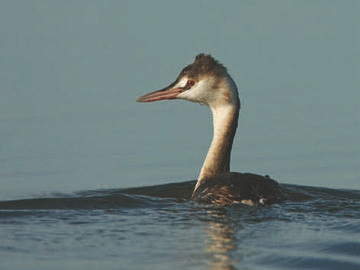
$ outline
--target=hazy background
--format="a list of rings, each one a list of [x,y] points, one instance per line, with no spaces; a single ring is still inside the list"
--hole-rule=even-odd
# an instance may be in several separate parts
[[[200,52],[210,53],[227,66],[239,87],[242,107],[232,158],[232,170],[270,175],[283,183],[359,189],[360,161],[360,1],[348,1],[291,1],[287,0],[259,1],[98,1],[82,0],[72,1],[0,0],[0,200],[92,189],[128,187],[166,183],[193,179],[197,177],[212,136],[210,113],[206,107],[182,101],[173,101],[139,105],[134,101],[138,95],[163,87],[174,79],[182,68],[193,61],[194,56]]]

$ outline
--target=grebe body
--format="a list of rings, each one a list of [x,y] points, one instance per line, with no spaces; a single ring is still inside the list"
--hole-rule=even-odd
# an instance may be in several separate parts
[[[205,179],[192,194],[192,200],[205,204],[228,205],[235,203],[240,203],[250,205],[267,205],[280,202],[279,185],[276,181],[267,176],[263,176],[249,173],[244,173],[230,172],[213,176]]]

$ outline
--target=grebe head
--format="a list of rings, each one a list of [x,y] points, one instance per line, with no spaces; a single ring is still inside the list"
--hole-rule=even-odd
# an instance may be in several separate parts
[[[141,96],[137,100],[137,102],[150,102],[162,100],[182,99],[207,105],[212,108],[224,105],[240,105],[238,96],[237,87],[224,66],[215,60],[212,56],[203,54],[198,54],[193,63],[185,67],[180,73],[177,79],[167,87]]]

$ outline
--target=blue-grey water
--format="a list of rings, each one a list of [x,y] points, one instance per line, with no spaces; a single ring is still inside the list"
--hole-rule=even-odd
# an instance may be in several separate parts
[[[141,3],[133,1],[20,1],[0,0],[0,269],[296,269],[360,269],[360,52],[360,2],[355,0],[337,1],[213,1],[150,1]],[[200,52],[210,53],[225,65],[238,85],[242,107],[232,155],[232,170],[269,175],[280,182],[286,196],[282,203],[260,208],[237,206],[223,208],[198,205],[188,200],[212,136],[210,113],[206,107],[181,101],[136,104],[135,97],[166,86]]]
[[[244,206],[222,207],[201,206],[189,201],[194,180],[181,183],[139,188],[85,192],[64,196],[58,196],[0,202],[1,239],[0,249],[3,269],[100,269],[199,269],[360,269],[360,191],[330,189],[288,185],[283,186],[287,199],[284,203],[261,208]]]

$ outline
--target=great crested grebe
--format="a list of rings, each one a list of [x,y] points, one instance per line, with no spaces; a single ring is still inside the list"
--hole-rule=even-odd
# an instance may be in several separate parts
[[[150,102],[162,100],[182,99],[207,105],[211,110],[213,118],[213,139],[202,167],[195,187],[192,196],[192,200],[201,203],[209,204],[228,205],[234,203],[242,203],[250,205],[264,205],[280,201],[280,187],[278,183],[267,176],[263,176],[247,173],[240,173],[230,172],[230,158],[233,141],[236,132],[240,107],[240,102],[236,85],[224,66],[215,60],[211,55],[199,54],[196,57],[194,62],[183,69],[176,80],[168,86],[160,90],[143,95],[138,98],[136,102]]]

